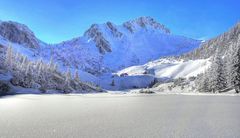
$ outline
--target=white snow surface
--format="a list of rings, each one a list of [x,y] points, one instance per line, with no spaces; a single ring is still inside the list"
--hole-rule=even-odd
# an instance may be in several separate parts
[[[170,78],[174,79],[182,77],[185,78],[193,77],[199,75],[197,74],[203,73],[208,69],[211,64],[210,59],[191,60],[187,61],[182,61],[171,59],[163,58],[165,59],[162,59],[147,63],[148,64],[137,66],[133,66],[122,70],[116,73],[118,74],[118,75],[126,73],[130,76],[141,75],[147,72],[147,74],[151,74],[157,78]]]
[[[240,137],[240,133],[239,129],[240,123],[239,119],[240,113],[239,109],[240,103],[240,96],[198,96],[176,95],[135,95],[99,94],[97,95],[19,95],[0,98],[0,111],[1,115],[0,122],[0,131],[1,137],[6,138],[18,137],[21,138],[55,138],[64,137],[103,138],[123,138],[132,137],[143,138],[150,137],[173,138],[236,138]]]

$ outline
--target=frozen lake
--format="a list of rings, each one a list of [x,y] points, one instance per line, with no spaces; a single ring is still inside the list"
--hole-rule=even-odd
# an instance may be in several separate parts
[[[121,95],[97,95],[23,95],[1,98],[0,101],[0,138],[6,138],[14,137],[31,138],[39,137],[49,138],[60,137],[64,138],[69,137],[81,138],[86,137],[94,138],[131,137],[155,137],[172,138],[176,137],[189,138],[211,138],[216,137],[229,138],[240,137],[240,96],[197,96],[175,95]]]

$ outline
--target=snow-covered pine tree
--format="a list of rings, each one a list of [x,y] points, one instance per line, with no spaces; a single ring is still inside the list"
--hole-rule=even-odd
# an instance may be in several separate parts
[[[55,65],[53,60],[53,56],[52,58],[51,56],[50,61],[48,65],[48,67],[49,71],[50,71],[54,72],[55,70]]]
[[[78,70],[75,70],[74,80],[78,82],[80,81]]]
[[[232,47],[232,43],[228,45],[230,46],[228,47],[230,47],[228,51],[227,52],[225,60],[226,64],[226,72],[227,86],[230,90],[231,89],[233,88],[232,81],[232,61],[233,55],[232,55],[234,52]]]
[[[54,63],[53,67],[53,71],[57,72],[58,68],[58,67],[57,63]]]
[[[26,63],[25,75],[28,75],[30,73],[30,69],[31,63],[29,62]]]
[[[235,90],[237,94],[238,93],[240,92],[240,39],[238,39],[238,41],[232,43],[230,52],[231,57],[229,59],[230,65],[229,63],[230,67],[229,72],[230,70],[229,75],[230,81],[232,85],[232,86]]]
[[[225,67],[224,62],[223,64],[223,59],[220,54],[220,52],[218,49],[215,56],[214,56],[212,64],[209,71],[209,79],[210,87],[211,91],[215,93],[216,92],[218,92],[226,88],[227,85],[225,84],[227,83],[226,80],[225,76],[226,71],[224,67]]]
[[[115,86],[115,80],[113,79],[111,83],[111,86]]]
[[[31,61],[25,56],[19,53],[14,52],[10,45],[5,55],[3,63],[5,68],[9,69],[9,62],[12,68],[8,70],[12,73],[13,76],[11,80],[11,83],[16,86],[20,86],[26,88],[32,88],[41,90],[44,92],[51,89],[54,90],[58,90],[66,92],[64,93],[90,91],[88,92],[95,91],[101,91],[101,89],[96,87],[91,84],[91,85],[86,84],[80,81],[79,78],[78,72],[75,73],[75,78],[72,78],[70,70],[68,68],[68,71],[64,74],[57,70],[57,64],[52,61],[54,60],[52,60],[47,64],[42,61],[43,60],[35,61]]]
[[[43,66],[43,62],[42,59],[38,61],[37,70],[37,76],[40,76],[42,71]]]
[[[208,74],[210,73],[206,72],[205,73],[198,75],[197,79],[196,79],[195,83],[197,86],[198,91],[201,92],[209,92],[210,91],[210,87]]]
[[[64,88],[63,88],[65,93],[70,93],[68,92],[72,91],[71,84],[70,86],[71,82],[71,78],[72,80],[71,75],[71,73],[69,68],[68,68],[65,74],[65,81]]]
[[[71,73],[69,68],[68,68],[65,74],[66,80],[65,81],[67,82],[71,80]]]
[[[7,68],[11,70],[12,68],[13,60],[12,62],[13,58],[13,54],[12,45],[9,45],[7,48],[6,56],[5,65]]]
[[[26,56],[23,56],[22,60],[20,64],[22,64],[20,66],[20,70],[25,70],[26,64],[27,66],[27,61],[28,61]]]

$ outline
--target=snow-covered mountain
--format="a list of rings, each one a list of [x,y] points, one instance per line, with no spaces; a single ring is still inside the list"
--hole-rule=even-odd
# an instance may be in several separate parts
[[[233,28],[221,35],[202,43],[200,47],[188,53],[182,55],[159,59],[154,61],[149,62],[143,65],[136,66],[132,66],[124,69],[117,72],[117,76],[126,75],[131,78],[135,78],[136,77],[140,78],[145,76],[147,80],[140,85],[147,87],[146,82],[149,86],[152,82],[151,78],[149,81],[148,77],[151,76],[157,79],[166,79],[167,81],[170,79],[197,77],[199,75],[208,71],[214,61],[213,61],[217,53],[224,62],[229,62],[229,60],[234,60],[228,56],[232,56],[228,54],[231,53],[231,49],[238,49],[236,48],[231,48],[231,46],[240,47],[236,44],[232,45],[233,44],[240,41],[240,25],[239,23],[233,27]],[[130,82],[128,87],[139,86],[140,82],[132,84]],[[230,66],[226,63],[224,63],[224,66]],[[214,77],[213,75],[210,77]]]
[[[7,41],[8,41],[19,44],[25,46],[29,47],[30,48],[39,48],[40,41],[36,38],[34,34],[26,25],[15,22],[10,21],[4,22],[0,21],[0,36]]]
[[[41,59],[47,64],[52,57],[52,61],[58,64],[60,71],[64,72],[68,70],[73,73],[75,71],[79,72],[80,80],[86,82],[91,82],[106,89],[115,90],[148,87],[157,81],[161,81],[182,78],[190,78],[205,72],[211,65],[211,58],[215,55],[217,51],[224,56],[227,52],[230,44],[239,40],[240,28],[239,23],[229,31],[217,37],[203,43],[199,41],[176,35],[170,33],[170,30],[150,17],[141,17],[134,20],[126,22],[121,25],[116,25],[110,22],[102,24],[94,24],[85,32],[83,36],[57,44],[50,45],[45,43],[38,39],[30,29],[25,25],[14,22],[0,22],[0,58],[2,59],[6,49],[10,44],[15,51],[27,56],[30,60],[35,61]],[[1,76],[8,76],[6,73]]]
[[[93,74],[97,74],[105,72],[112,72],[132,66],[144,64],[150,61],[155,60],[161,57],[168,56],[179,55],[190,51],[196,48],[200,45],[200,41],[188,38],[181,36],[171,34],[169,29],[168,29],[163,25],[157,22],[153,19],[149,17],[140,17],[140,18],[127,22],[122,25],[116,25],[110,22],[103,24],[94,24],[85,32],[84,36],[68,41],[45,48],[41,54],[44,56],[48,56],[46,51],[52,51],[52,56],[54,56],[54,59],[59,59],[60,63],[62,61],[64,65],[69,66],[73,68],[78,68]]]
[[[190,51],[199,46],[200,41],[195,40],[181,36],[170,34],[170,30],[150,17],[139,17],[141,18],[126,22],[121,25],[116,25],[110,22],[103,24],[94,24],[85,32],[84,36],[60,43],[61,44],[49,45],[45,44],[35,37],[34,33],[25,25],[14,22],[0,22],[0,34],[5,40],[35,49],[33,51],[35,56],[38,55],[41,57],[48,58],[53,57],[59,64],[73,68],[77,68],[83,70],[92,74],[96,74],[120,70],[130,66],[144,64],[148,62],[164,56],[177,55]]]
[[[50,45],[45,43],[38,39],[30,29],[25,25],[14,22],[0,22],[1,31],[0,32],[0,51],[4,52],[4,49],[11,43],[13,49],[22,54],[27,56],[32,60],[37,60],[41,59],[47,63],[52,58],[54,62],[58,63],[60,70],[64,72],[68,69],[73,73],[76,69],[79,72],[81,81],[92,82],[104,88],[115,90],[136,87],[146,87],[157,78],[172,78],[196,76],[209,66],[209,61],[207,60],[190,61],[186,62],[178,60],[160,59],[161,57],[177,56],[191,51],[199,47],[201,43],[200,41],[176,35],[170,33],[170,29],[159,23],[151,17],[142,17],[126,22],[121,25],[117,25],[113,23],[109,22],[102,24],[94,24],[85,32],[83,36],[57,44]],[[115,81],[115,87],[111,86],[112,81]],[[124,77],[121,77],[121,74],[128,74]]]

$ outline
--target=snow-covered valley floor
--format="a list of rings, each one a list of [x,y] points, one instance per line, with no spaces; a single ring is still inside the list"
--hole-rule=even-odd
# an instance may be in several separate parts
[[[240,109],[240,96],[230,96],[226,95],[222,96],[197,95],[199,96],[179,95],[153,94],[149,95],[131,94],[114,94],[104,93],[106,94],[68,95],[20,95],[5,97],[0,99],[0,137],[5,138],[20,137],[24,138],[47,137],[51,138],[58,137],[77,137],[75,138],[92,137],[108,138],[117,137],[162,137],[166,138],[171,137],[193,138],[234,137],[240,137]]]

